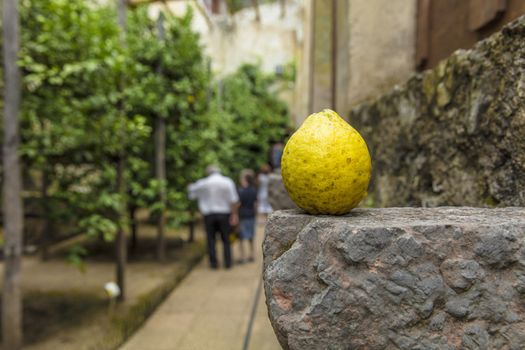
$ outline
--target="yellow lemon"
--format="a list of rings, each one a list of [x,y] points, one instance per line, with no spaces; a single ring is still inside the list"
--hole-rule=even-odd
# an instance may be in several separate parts
[[[328,214],[339,215],[347,213],[358,205],[361,200],[366,196],[371,173],[371,159],[366,143],[358,132],[346,122],[334,111],[326,109],[321,112],[310,115],[303,124],[292,136],[285,146],[282,161],[282,176],[285,187],[291,198],[299,207],[311,214]]]

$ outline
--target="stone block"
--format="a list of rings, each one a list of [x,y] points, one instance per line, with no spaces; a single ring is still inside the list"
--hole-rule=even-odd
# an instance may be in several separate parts
[[[297,205],[292,201],[287,192],[284,186],[281,174],[270,174],[269,177],[268,194],[268,198],[269,202],[274,210],[293,209],[298,209]]]
[[[344,216],[312,216],[297,210],[278,211],[271,215],[266,228],[263,246],[264,258],[264,286],[270,319],[283,349],[525,349],[525,208],[504,208],[492,209],[461,207],[428,208],[357,209]]]

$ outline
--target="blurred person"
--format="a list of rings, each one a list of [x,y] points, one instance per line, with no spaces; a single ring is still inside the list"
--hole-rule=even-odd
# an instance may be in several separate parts
[[[265,219],[273,210],[268,200],[268,195],[269,175],[271,170],[269,164],[265,164],[260,167],[260,172],[257,178],[258,186],[258,196],[257,194],[258,202],[257,200],[258,206],[258,213],[263,215]]]
[[[239,198],[239,214],[240,236],[239,235],[240,256],[239,263],[250,262],[254,262],[254,243],[255,227],[256,213],[257,193],[257,189],[255,185],[255,174],[253,170],[249,169],[244,169],[241,173],[240,177]],[[245,242],[248,241],[249,249],[249,255],[248,259],[245,259]]]
[[[280,173],[281,165],[281,160],[284,146],[282,142],[278,141],[272,145],[271,152],[271,165],[273,169],[274,172]]]
[[[188,185],[189,199],[198,199],[198,204],[199,210],[204,217],[205,228],[207,236],[207,248],[209,256],[210,267],[214,269],[218,268],[218,264],[216,252],[216,234],[219,233],[223,244],[224,262],[225,268],[230,268],[232,263],[231,250],[229,238],[231,227],[237,225],[239,220],[238,215],[239,199],[234,182],[229,178],[221,174],[218,166],[214,165],[209,165],[206,169],[207,177],[203,178],[192,184]]]

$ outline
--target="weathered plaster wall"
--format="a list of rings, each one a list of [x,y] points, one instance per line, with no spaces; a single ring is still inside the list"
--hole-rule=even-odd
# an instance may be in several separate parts
[[[415,70],[415,41],[417,0],[351,0],[348,7],[349,15],[348,27],[349,33],[348,71],[347,102],[348,106],[387,90],[397,83],[404,82]]]
[[[285,18],[281,17],[280,3],[261,3],[259,7],[260,11],[260,22],[255,21],[255,11],[251,7],[241,10],[232,16],[208,13],[208,18],[203,13],[204,8],[199,9],[194,0],[167,1],[170,11],[176,15],[184,15],[189,7],[193,12],[193,29],[200,34],[203,47],[207,56],[211,58],[211,69],[218,78],[234,72],[240,66],[246,63],[259,64],[263,71],[270,73],[276,72],[276,68],[294,62],[299,62],[302,56],[304,36],[305,20],[305,5],[302,0],[286,0]],[[296,109],[306,103],[302,94],[298,94],[294,83],[280,85],[275,87],[279,96],[288,106],[293,120],[302,113]],[[165,4],[158,2],[150,6],[150,13],[152,17],[157,18],[159,10],[165,10]]]
[[[218,15],[210,15],[211,27],[201,11],[196,8],[195,1],[169,1],[168,5],[173,13],[180,15],[184,14],[188,7],[192,8],[194,16],[193,27],[200,35],[206,52],[212,60],[212,69],[219,75],[231,73],[244,63],[260,63],[264,71],[275,72],[276,66],[285,64],[295,60],[297,48],[297,42],[302,35],[302,9],[303,5],[301,0],[288,0],[285,18],[281,18],[281,12],[279,3],[263,4],[259,5],[261,18],[260,22],[255,21],[255,12],[253,8],[247,8],[238,12],[234,16]],[[165,6],[162,4],[151,5],[151,12],[153,16]]]
[[[311,37],[313,28],[310,22],[312,14],[312,0],[304,0],[302,14],[302,32],[303,34],[298,42],[297,59],[297,72],[294,90],[295,100],[294,108],[295,116],[293,120],[294,124],[298,127],[309,113],[310,111],[309,99],[310,95],[309,91],[312,72],[311,67],[311,57],[312,44]]]
[[[341,114],[346,114],[352,105],[385,91],[397,83],[404,81],[415,71],[415,60],[416,0],[338,0],[336,10],[332,8],[334,2],[327,0],[305,0],[303,12],[304,30],[304,38],[299,42],[301,58],[298,62],[298,80],[296,86],[296,125],[300,126],[308,115],[326,108],[333,108]],[[335,38],[332,34],[334,20],[337,33]],[[336,42],[336,51],[332,50],[334,38]]]
[[[378,206],[498,205],[503,206],[525,206],[525,40],[525,17],[521,17],[490,38],[479,43],[470,51],[459,50],[432,70],[414,76],[404,84],[396,87],[389,93],[354,108],[349,115],[349,121],[362,133],[370,148],[373,160],[373,180],[371,190]]]

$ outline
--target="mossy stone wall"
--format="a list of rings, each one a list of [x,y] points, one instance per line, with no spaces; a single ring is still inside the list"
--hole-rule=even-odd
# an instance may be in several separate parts
[[[397,86],[387,94],[354,107],[348,116],[350,123],[359,130],[367,142],[373,158],[373,179],[370,190],[377,206],[428,206],[451,205],[484,206],[525,206],[525,16],[504,27],[502,31],[479,43],[471,51],[459,50],[432,70],[415,75],[404,84]]]

